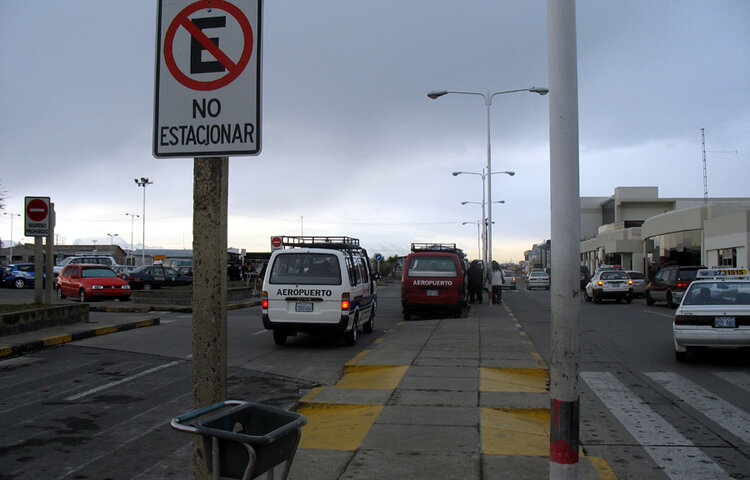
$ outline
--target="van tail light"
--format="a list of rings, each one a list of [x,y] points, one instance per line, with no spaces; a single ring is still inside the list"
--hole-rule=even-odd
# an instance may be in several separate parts
[[[268,308],[269,303],[268,298],[268,293],[267,291],[263,291],[262,294],[262,299],[261,303],[262,309],[267,310]]]
[[[350,293],[346,292],[342,294],[341,305],[341,310],[344,311],[348,311],[350,308]]]

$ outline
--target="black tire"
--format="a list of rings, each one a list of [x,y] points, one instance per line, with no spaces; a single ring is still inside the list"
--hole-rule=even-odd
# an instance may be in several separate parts
[[[654,300],[653,299],[650,295],[648,291],[646,291],[645,295],[646,303],[648,306],[652,306],[654,304]]]
[[[685,362],[688,360],[688,356],[689,350],[688,351],[682,352],[675,351],[675,357],[677,361],[681,362]]]
[[[678,305],[674,303],[671,291],[668,291],[666,295],[666,300],[668,308],[676,308],[677,306]]]
[[[287,336],[286,332],[280,329],[274,329],[273,331],[273,335],[274,341],[276,345],[284,345],[286,344]]]
[[[25,287],[26,283],[24,279],[22,278],[15,278],[13,282],[13,286],[18,289],[22,289]]]
[[[346,345],[351,346],[355,346],[357,341],[358,333],[358,317],[355,317],[352,327],[350,331],[344,332],[344,338]]]
[[[370,317],[368,320],[368,322],[363,325],[363,333],[364,333],[368,334],[373,332],[375,323],[375,309],[374,304],[373,306],[370,313]]]
[[[81,303],[84,303],[86,301],[86,297],[85,292],[83,289],[80,289],[79,292],[79,299]]]
[[[627,295],[625,299],[627,304],[631,304],[632,302],[633,297],[631,295]]]
[[[597,304],[602,303],[602,298],[599,296],[594,292],[593,295],[593,302]]]
[[[404,307],[403,310],[402,315],[403,313],[403,318],[406,322],[407,321],[411,319],[411,313],[408,307]]]
[[[62,292],[60,287],[57,287],[56,291],[56,295],[58,299],[63,300],[61,299],[65,299],[65,297]]]
[[[584,287],[583,292],[584,300],[587,302],[591,302],[592,300],[592,299],[588,294],[585,288]]]

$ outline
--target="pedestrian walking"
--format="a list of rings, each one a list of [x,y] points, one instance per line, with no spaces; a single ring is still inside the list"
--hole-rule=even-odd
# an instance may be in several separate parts
[[[492,271],[491,276],[492,290],[491,303],[496,304],[502,304],[502,286],[504,282],[504,276],[501,267],[496,261],[492,261]]]

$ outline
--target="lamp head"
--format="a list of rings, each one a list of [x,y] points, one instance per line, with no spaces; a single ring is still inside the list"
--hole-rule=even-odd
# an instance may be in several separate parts
[[[426,95],[431,99],[435,99],[448,93],[447,90],[435,90],[430,92]]]
[[[543,96],[548,94],[549,93],[549,89],[545,87],[532,87],[529,91]]]
[[[514,176],[515,174],[515,172],[513,171],[509,171],[506,173],[510,176]]]
[[[467,201],[463,201],[462,200],[461,205],[465,205],[469,202]]]
[[[454,176],[457,176],[461,174],[462,173],[464,173],[459,171],[456,171],[452,172],[453,177]]]

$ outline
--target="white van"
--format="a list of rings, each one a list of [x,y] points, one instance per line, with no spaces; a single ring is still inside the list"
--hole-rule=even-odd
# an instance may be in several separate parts
[[[262,296],[262,316],[264,327],[273,331],[275,344],[284,345],[288,336],[293,336],[300,332],[341,332],[347,344],[352,346],[356,343],[359,327],[366,333],[373,332],[377,302],[376,283],[366,250],[359,246],[359,240],[349,237],[283,236],[281,248],[272,252],[264,278]]]

